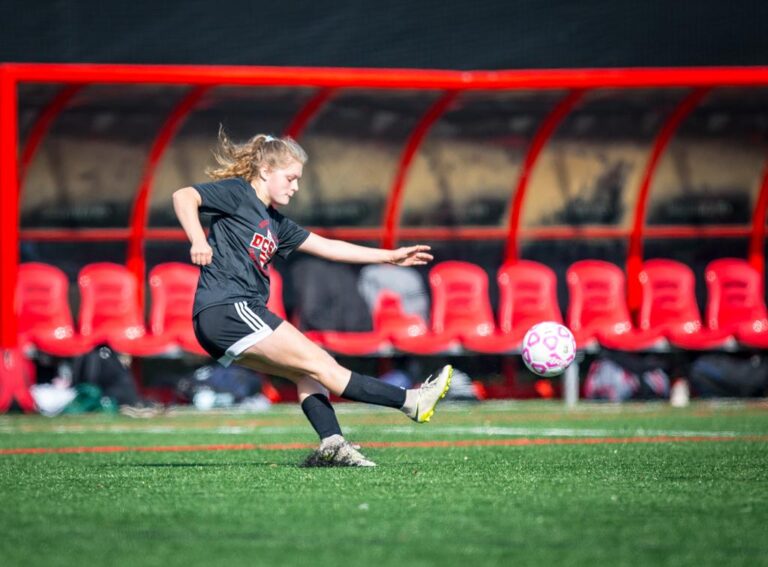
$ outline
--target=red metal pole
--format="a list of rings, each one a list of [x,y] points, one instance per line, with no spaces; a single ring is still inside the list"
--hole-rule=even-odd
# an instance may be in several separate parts
[[[25,382],[23,357],[18,347],[17,324],[14,302],[18,270],[19,252],[18,168],[17,155],[18,131],[17,86],[16,79],[9,67],[0,63],[0,413],[7,411],[15,399],[24,411],[31,412],[35,410],[35,403]]]
[[[304,67],[210,66],[93,64],[56,64],[16,63],[8,65],[20,81],[32,82],[197,84],[220,85],[250,85],[336,87],[405,88],[455,90],[476,89],[487,90],[686,87],[713,86],[753,86],[768,85],[768,66],[752,67],[716,67],[605,69],[559,69],[492,71],[463,71],[416,69],[371,69]]]
[[[758,198],[753,211],[751,232],[750,236],[749,259],[750,264],[764,277],[765,262],[764,249],[765,228],[766,222],[766,215],[768,207],[768,159],[766,159],[763,170],[760,188]]]
[[[477,227],[412,227],[399,228],[398,233],[403,240],[488,240],[505,241],[508,237],[508,228],[499,226]],[[519,238],[546,240],[628,239],[631,232],[627,227],[591,226],[548,226],[519,229]],[[127,241],[130,235],[130,228],[113,228],[109,229],[24,229],[19,232],[20,240],[44,242],[60,241],[87,242]],[[751,238],[753,225],[737,225],[665,226],[659,225],[644,228],[645,238],[689,239],[696,238]],[[381,237],[381,229],[377,227],[322,227],[306,226],[307,230],[331,238],[356,241],[372,241]],[[146,228],[145,240],[186,241],[186,235],[182,228]]]
[[[127,266],[135,276],[138,283],[140,309],[144,308],[145,288],[144,282],[145,268],[144,241],[148,216],[149,200],[155,172],[158,164],[176,133],[184,120],[193,109],[200,99],[211,87],[202,85],[191,90],[173,110],[158,133],[150,150],[135,201],[131,221],[131,230],[128,243]]]
[[[48,132],[52,124],[58,116],[66,107],[68,103],[82,87],[82,85],[68,85],[60,91],[48,105],[43,110],[38,117],[24,145],[21,155],[19,170],[19,189],[20,195],[23,188],[28,168],[34,157],[42,141]]]
[[[16,348],[18,342],[16,317],[14,309],[14,300],[19,257],[19,229],[17,139],[18,138],[17,83],[10,69],[5,65],[0,64],[0,350]]]
[[[571,92],[561,101],[555,107],[543,121],[533,139],[523,162],[517,182],[512,205],[510,209],[509,224],[505,257],[508,262],[519,258],[519,226],[522,208],[529,181],[534,167],[543,148],[563,120],[583,98],[585,90],[576,90]]]
[[[642,179],[635,208],[635,212],[632,231],[629,239],[628,256],[626,268],[627,274],[627,301],[631,312],[639,310],[641,298],[641,285],[639,279],[639,274],[642,268],[643,256],[643,232],[648,198],[654,175],[660,159],[673,136],[682,122],[694,109],[708,92],[710,88],[700,88],[693,91],[680,102],[674,111],[669,117],[654,141]]]
[[[333,88],[325,88],[318,91],[294,117],[291,123],[284,131],[284,135],[297,140],[302,135],[304,130],[309,123],[320,111],[332,96],[336,93],[337,89]]]
[[[397,230],[399,225],[402,194],[409,169],[415,155],[433,124],[441,117],[458,95],[460,91],[448,91],[431,106],[421,119],[412,132],[402,153],[395,178],[389,193],[384,215],[384,230],[382,238],[382,248],[393,248],[397,240]]]

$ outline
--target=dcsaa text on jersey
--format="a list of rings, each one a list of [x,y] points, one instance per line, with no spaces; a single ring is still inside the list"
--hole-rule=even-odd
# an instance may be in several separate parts
[[[269,228],[267,228],[266,236],[259,233],[254,233],[250,246],[249,254],[262,272],[266,272],[267,266],[277,249],[277,244]]]

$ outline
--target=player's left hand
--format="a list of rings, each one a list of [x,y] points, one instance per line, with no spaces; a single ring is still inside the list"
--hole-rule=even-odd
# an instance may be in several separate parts
[[[428,252],[432,247],[425,245],[414,245],[416,246],[402,247],[392,251],[392,256],[391,263],[400,266],[408,266],[425,265],[433,260],[433,256]]]

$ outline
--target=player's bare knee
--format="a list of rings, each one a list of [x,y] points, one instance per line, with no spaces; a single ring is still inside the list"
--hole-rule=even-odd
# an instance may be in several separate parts
[[[308,377],[317,382],[324,384],[331,373],[330,370],[330,365],[325,361],[313,361],[304,368]]]
[[[330,392],[317,380],[308,376],[304,376],[296,382],[299,392],[308,395],[319,394],[328,397]]]
[[[309,377],[326,387],[331,387],[337,383],[344,370],[332,357],[329,356],[320,360],[313,361],[307,371]]]

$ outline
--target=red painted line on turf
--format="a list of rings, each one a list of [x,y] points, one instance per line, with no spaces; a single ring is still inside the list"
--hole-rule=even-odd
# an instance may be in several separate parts
[[[373,442],[363,443],[368,448],[427,448],[450,447],[495,446],[580,445],[616,444],[706,442],[750,441],[768,442],[768,435],[750,435],[746,436],[656,436],[634,437],[558,438],[524,438],[427,441]],[[166,446],[101,446],[22,448],[0,449],[0,455],[29,454],[64,454],[142,452],[184,452],[209,451],[278,450],[312,449],[316,445],[305,443],[290,443],[256,444],[240,444],[176,445]]]

